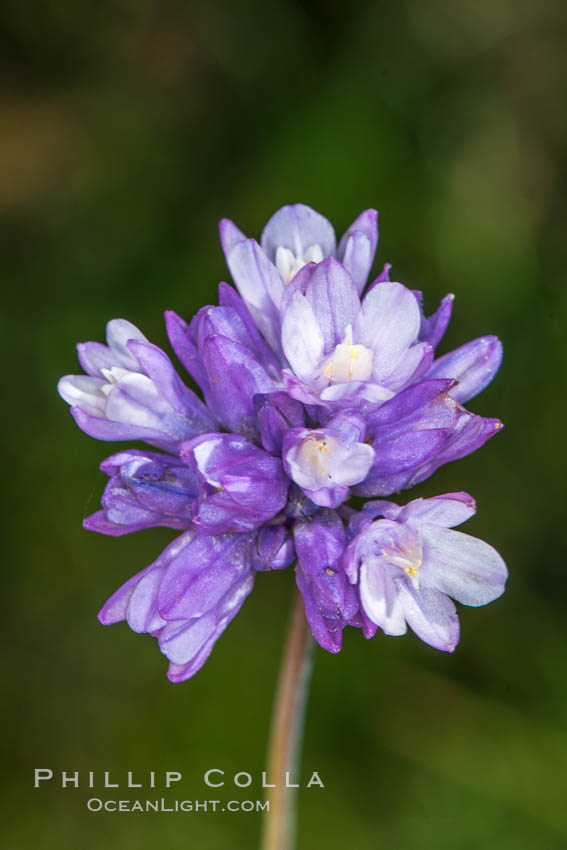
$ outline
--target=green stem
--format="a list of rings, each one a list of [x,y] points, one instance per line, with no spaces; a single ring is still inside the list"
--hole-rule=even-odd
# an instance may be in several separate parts
[[[300,591],[296,590],[283,652],[277,690],[273,710],[267,769],[268,781],[277,787],[267,790],[266,798],[270,809],[265,813],[261,850],[293,850],[295,842],[296,801],[295,789],[286,787],[286,772],[291,783],[298,783],[299,769],[306,703],[311,675],[313,639],[305,617],[303,601]]]

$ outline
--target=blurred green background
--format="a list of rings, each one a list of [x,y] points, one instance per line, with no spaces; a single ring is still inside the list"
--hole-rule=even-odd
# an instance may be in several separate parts
[[[135,0],[89,2],[4,0],[0,12],[0,198],[3,292],[2,325],[5,427],[4,585],[3,780],[3,847],[13,850],[163,847],[215,849],[258,846],[259,814],[88,814],[88,789],[32,788],[33,767],[115,773],[181,770],[185,780],[173,797],[212,799],[202,782],[204,769],[263,771],[271,703],[292,588],[292,572],[259,576],[255,591],[195,679],[173,687],[154,641],[120,626],[101,628],[95,614],[112,590],[157,555],[174,533],[156,529],[113,541],[81,530],[81,517],[95,510],[105,481],[97,464],[114,449],[79,432],[55,390],[58,375],[76,371],[74,342],[101,338],[110,317],[127,316],[157,343],[167,348],[161,313],[170,307],[187,317],[214,298],[216,283],[227,275],[217,238],[216,221],[226,215],[252,236],[281,204],[303,200],[333,220],[338,234],[367,206],[381,210],[381,238],[376,268],[390,260],[395,279],[425,291],[428,310],[449,290],[456,295],[454,318],[442,350],[488,332],[504,339],[505,362],[494,384],[469,406],[505,421],[506,430],[475,455],[443,469],[413,491],[414,497],[465,488],[477,497],[480,512],[465,530],[491,542],[505,557],[512,573],[508,593],[487,609],[461,609],[462,640],[453,657],[435,651],[413,637],[364,639],[351,629],[337,658],[318,650],[306,726],[304,774],[318,769],[327,787],[300,792],[298,850],[337,847],[453,850],[496,846],[504,850],[554,850],[567,845],[567,572],[565,562],[565,346],[567,66],[565,4],[559,0],[403,0],[399,2],[196,2]],[[247,791],[223,790],[223,800],[261,797],[257,782]]]

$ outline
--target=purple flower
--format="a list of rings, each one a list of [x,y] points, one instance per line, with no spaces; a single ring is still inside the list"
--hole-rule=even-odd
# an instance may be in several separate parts
[[[322,647],[332,653],[338,653],[342,644],[342,632],[346,625],[351,624],[360,608],[357,592],[348,581],[341,563],[346,544],[346,534],[344,525],[338,514],[331,510],[322,510],[317,515],[299,520],[294,524],[294,538],[298,561],[296,572],[297,585],[303,595],[306,615],[315,638]]]
[[[495,336],[485,336],[474,340],[435,360],[426,378],[452,378],[457,382],[450,391],[453,398],[459,402],[463,403],[468,401],[484,389],[492,380],[500,366],[502,358],[502,344]]]
[[[427,319],[422,308],[422,294],[390,281],[388,264],[369,288],[361,304],[358,297],[364,288],[377,246],[377,214],[372,209],[361,214],[341,239],[337,251],[333,228],[323,216],[302,204],[283,207],[268,221],[259,244],[253,239],[247,239],[232,222],[223,219],[219,230],[227,262],[248,313],[284,367],[292,366],[283,376],[286,391],[307,404],[321,404],[358,399],[382,402],[421,378],[449,377],[459,382],[451,394],[462,403],[477,394],[490,382],[501,362],[501,345],[495,337],[484,337],[433,362],[434,351],[446,329],[452,313],[453,295],[445,296],[436,312]]]
[[[453,651],[459,639],[459,624],[456,610],[451,598],[470,606],[485,605],[503,594],[508,571],[500,555],[487,543],[451,528],[472,517],[476,509],[474,500],[467,493],[452,493],[428,499],[417,499],[402,508],[390,502],[370,502],[363,509],[363,520],[356,523],[357,533],[345,553],[344,565],[350,581],[359,586],[362,607],[367,617],[389,635],[404,635],[408,626],[425,642],[438,649]],[[372,522],[377,515],[384,518]]]
[[[436,347],[441,340],[447,328],[451,318],[454,299],[454,294],[449,294],[443,298],[437,311],[429,317],[426,317],[423,308],[423,297],[421,292],[413,290],[413,293],[416,298],[420,312],[420,326],[419,337],[420,341],[428,342],[431,346]]]
[[[83,523],[85,528],[102,533],[117,536],[155,526],[165,526],[177,529],[187,529],[191,524],[191,507],[198,494],[197,477],[181,460],[168,455],[138,450],[129,450],[111,456],[101,464],[101,470],[111,477],[101,499],[103,509],[86,518]]]
[[[107,324],[107,346],[94,342],[78,344],[79,360],[88,375],[66,376],[59,381],[58,390],[63,399],[69,403],[76,422],[87,434],[102,440],[141,440],[174,453],[180,441],[215,428],[215,420],[195,394],[182,383],[166,354],[157,347],[148,342],[138,329],[126,320],[116,319]]]
[[[240,294],[263,335],[274,351],[280,353],[280,303],[286,286],[305,265],[320,262],[329,257],[337,256],[351,275],[359,292],[363,289],[374,258],[378,239],[377,214],[373,209],[361,214],[342,237],[337,251],[334,231],[330,222],[314,210],[302,204],[283,207],[273,215],[263,231],[260,243],[248,238],[230,221],[225,219],[220,224],[220,236],[227,263]]]
[[[371,467],[375,453],[373,448],[362,441],[365,433],[365,425],[362,419],[354,415],[343,414],[336,417],[323,429],[291,428],[283,439],[283,459],[285,470],[291,478],[315,504],[325,507],[335,507],[349,497],[349,487],[365,480]]]
[[[410,383],[414,383],[426,374],[433,360],[433,349],[428,343],[419,341],[420,311],[414,295],[401,284],[385,282],[371,288],[361,302],[349,275],[339,262],[330,258],[315,267],[305,269],[288,288],[282,303],[282,348],[293,373],[300,383],[288,380],[288,392],[303,400],[328,406],[333,402],[353,403],[360,399],[382,404]]]
[[[215,534],[253,530],[272,519],[285,507],[289,482],[284,473],[281,460],[259,449],[243,437],[213,432],[180,445],[180,455],[195,473],[199,488],[199,495],[192,508],[194,524],[202,531]]]
[[[209,307],[203,308],[188,325],[174,313],[166,313],[166,319],[169,336],[176,353],[202,389],[207,405],[221,424],[233,432],[241,433],[254,439],[257,435],[253,396],[277,391],[281,384],[279,364],[253,324],[245,314],[246,309],[235,292],[225,285],[224,296],[229,289],[233,294],[231,306]]]
[[[160,649],[170,662],[168,676],[172,682],[183,681],[196,673],[208,658],[216,641],[239,610],[253,586],[254,575],[250,565],[253,535],[228,534],[218,537],[198,535],[195,531],[188,531],[170,544],[153,564],[133,577],[111,596],[99,613],[99,620],[106,626],[126,619],[132,631],[150,634],[158,639]]]
[[[264,571],[286,568],[292,564],[295,558],[295,552],[293,540],[289,528],[283,524],[263,526],[259,531],[256,538],[254,558],[252,563],[255,570]]]
[[[446,296],[432,316],[424,315],[421,293],[390,280],[388,263],[363,293],[378,244],[377,213],[363,211],[337,244],[331,223],[315,211],[301,204],[281,208],[268,222],[258,244],[225,219],[220,225],[221,241],[238,292],[224,282],[219,285],[219,306],[204,306],[188,323],[171,310],[165,314],[168,337],[179,359],[202,392],[204,403],[182,382],[167,356],[126,320],[112,320],[107,327],[107,345],[91,342],[77,346],[85,375],[62,377],[58,387],[82,430],[102,440],[142,440],[167,453],[131,448],[109,457],[100,467],[109,477],[99,511],[84,520],[85,528],[114,536],[163,525],[182,532],[153,564],[129,580],[107,601],[99,615],[104,624],[126,619],[133,630],[153,635],[170,662],[169,677],[173,682],[189,678],[203,665],[217,640],[251,591],[256,573],[284,569],[296,561],[295,574],[313,636],[327,651],[339,652],[345,627],[360,628],[368,639],[380,628],[388,634],[404,634],[408,624],[425,642],[452,651],[458,639],[458,621],[451,597],[469,605],[486,604],[503,591],[507,568],[488,544],[449,529],[474,513],[472,498],[461,493],[410,502],[404,509],[385,501],[367,503],[359,512],[348,506],[348,498],[384,497],[423,481],[440,466],[476,450],[503,427],[499,420],[476,416],[461,406],[489,383],[501,363],[501,345],[495,336],[481,337],[435,359],[435,351],[450,321],[454,296]]]
[[[284,392],[266,394],[258,394],[254,396],[255,415],[262,444],[265,449],[272,454],[281,455],[284,438],[291,428],[305,426],[305,412],[303,406],[297,401]]]
[[[374,449],[374,458],[366,479],[354,487],[354,493],[359,496],[385,496],[423,481],[442,465],[470,454],[501,430],[502,424],[499,420],[476,416],[458,404],[450,394],[454,382],[449,379],[426,380],[403,391],[387,403],[366,413],[367,440]]]

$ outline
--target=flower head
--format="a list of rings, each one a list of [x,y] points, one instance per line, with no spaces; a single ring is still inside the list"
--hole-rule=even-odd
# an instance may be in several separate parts
[[[167,355],[125,319],[112,320],[107,327],[107,345],[91,342],[77,346],[84,375],[62,377],[58,388],[81,429],[101,440],[143,440],[153,449],[127,448],[108,458],[101,467],[109,477],[99,511],[84,520],[87,529],[115,536],[159,525],[181,532],[156,560],[114,593],[98,615],[104,625],[125,619],[134,631],[152,634],[170,663],[169,676],[173,682],[191,677],[202,665],[251,590],[257,574],[287,568],[296,560],[295,575],[313,635],[328,652],[339,652],[345,627],[360,628],[368,639],[376,633],[403,634],[409,625],[423,640],[440,649],[455,649],[459,624],[452,599],[471,605],[485,604],[502,593],[507,572],[501,557],[486,543],[451,529],[474,513],[473,499],[462,492],[408,503],[404,508],[387,501],[372,501],[356,512],[348,503],[350,498],[384,497],[423,481],[442,465],[476,450],[502,428],[499,420],[477,416],[461,406],[491,381],[501,361],[501,345],[495,336],[482,337],[438,358],[435,352],[450,319],[454,296],[446,296],[433,316],[424,315],[421,293],[390,280],[388,263],[364,292],[378,243],[377,213],[365,210],[338,241],[330,221],[302,203],[281,208],[267,223],[259,241],[246,237],[230,220],[220,222],[221,241],[237,291],[225,283],[219,285],[219,305],[204,306],[189,323],[170,310],[165,321],[172,348],[202,393],[203,401],[180,379]]]

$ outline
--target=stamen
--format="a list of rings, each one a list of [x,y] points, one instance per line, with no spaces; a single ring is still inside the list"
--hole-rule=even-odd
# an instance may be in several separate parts
[[[421,557],[416,561],[412,565],[407,567],[403,567],[404,571],[405,572],[412,577],[418,576],[417,575],[422,562],[422,558]]]
[[[353,380],[361,381],[368,380],[372,374],[373,356],[373,351],[362,345],[353,344],[353,335],[352,324],[346,326],[344,340],[337,345],[327,361],[322,373],[331,383],[346,382]]]
[[[101,387],[101,390],[105,396],[107,396],[119,380],[125,376],[132,373],[129,370],[114,366],[109,369],[103,368],[100,370],[103,376],[108,382]]]
[[[315,244],[308,247],[305,251],[303,255],[296,255],[289,249],[283,246],[279,246],[276,251],[275,258],[275,264],[286,286],[306,264],[312,262],[317,263],[322,262],[324,258],[322,250],[319,244]]]
[[[329,476],[328,470],[332,455],[338,444],[335,438],[326,435],[324,439],[317,439],[313,434],[306,437],[301,446],[300,453],[302,460],[311,467],[317,477]]]
[[[416,547],[412,546],[408,550],[393,549],[383,549],[380,554],[392,565],[402,570],[405,574],[409,576],[416,590],[419,586],[419,572],[422,562],[422,556],[420,553],[421,547]]]

